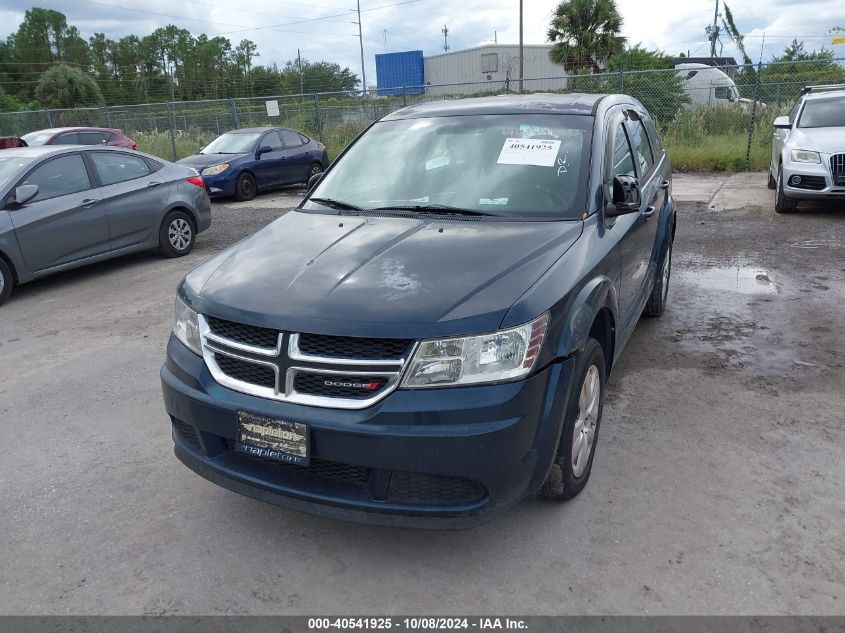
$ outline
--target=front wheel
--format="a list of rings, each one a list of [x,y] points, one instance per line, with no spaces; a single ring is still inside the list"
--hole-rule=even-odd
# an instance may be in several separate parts
[[[571,499],[581,492],[589,479],[597,442],[602,413],[605,382],[605,370],[604,355],[601,345],[594,338],[588,338],[583,351],[579,352],[576,358],[576,366],[573,379],[575,388],[572,393],[579,396],[570,398],[564,418],[556,455],[540,493],[543,498],[563,501]]]
[[[787,197],[784,192],[783,175],[783,171],[782,166],[779,166],[776,186],[775,211],[778,213],[790,213],[795,211],[797,207],[798,201]]]
[[[237,200],[242,201],[252,200],[255,196],[257,192],[257,187],[255,179],[250,173],[242,173],[238,178],[236,182],[235,195]]]
[[[12,272],[8,264],[0,257],[0,305],[2,305],[8,298],[12,292],[13,278]]]

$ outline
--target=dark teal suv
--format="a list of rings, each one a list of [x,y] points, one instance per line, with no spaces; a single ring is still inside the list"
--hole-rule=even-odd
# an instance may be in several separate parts
[[[413,105],[377,121],[351,144],[325,174],[313,177],[303,205],[198,267],[178,287],[175,324],[161,376],[177,457],[196,473],[231,490],[292,508],[342,518],[397,526],[460,527],[476,524],[532,494],[563,501],[580,493],[589,478],[601,420],[606,379],[642,313],[659,316],[666,306],[676,219],[669,162],[650,117],[639,102],[625,95],[513,95]]]

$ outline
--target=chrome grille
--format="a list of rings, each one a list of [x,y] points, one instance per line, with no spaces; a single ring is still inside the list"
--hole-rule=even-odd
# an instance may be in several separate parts
[[[385,397],[398,386],[404,368],[414,349],[414,342],[406,339],[395,339],[327,336],[282,332],[199,315],[199,323],[204,359],[214,379],[220,384],[234,390],[265,398],[307,405],[332,408],[361,409],[370,406]]]
[[[269,348],[271,349],[276,347],[279,337],[279,332],[271,329],[237,323],[212,317],[207,317],[209,328],[214,335],[243,344]]]
[[[325,336],[310,334],[299,334],[299,349],[304,355],[362,360],[373,359],[401,359],[405,354],[413,341],[402,339],[379,339],[355,337]]]
[[[845,186],[845,154],[841,153],[832,155],[830,159],[830,163],[834,186]]]

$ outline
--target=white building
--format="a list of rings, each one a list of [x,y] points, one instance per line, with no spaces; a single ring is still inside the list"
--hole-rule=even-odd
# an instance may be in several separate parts
[[[459,94],[469,94],[491,90],[500,90],[508,81],[512,90],[518,90],[519,72],[519,45],[508,45],[491,44],[458,51],[453,51],[424,57],[424,74],[427,94],[436,95]],[[549,58],[551,45],[524,45],[524,89],[532,91],[559,90],[567,87],[566,74],[563,66],[553,63]],[[442,84],[466,84],[446,86]]]

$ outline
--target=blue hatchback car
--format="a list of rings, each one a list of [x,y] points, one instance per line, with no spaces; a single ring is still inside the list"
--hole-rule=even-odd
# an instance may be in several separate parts
[[[324,144],[294,129],[260,127],[235,130],[223,134],[201,149],[198,154],[179,160],[178,164],[195,168],[203,178],[210,197],[233,196],[242,201],[254,198],[257,192],[277,186],[304,183],[313,175],[322,173],[328,166],[327,148]]]

